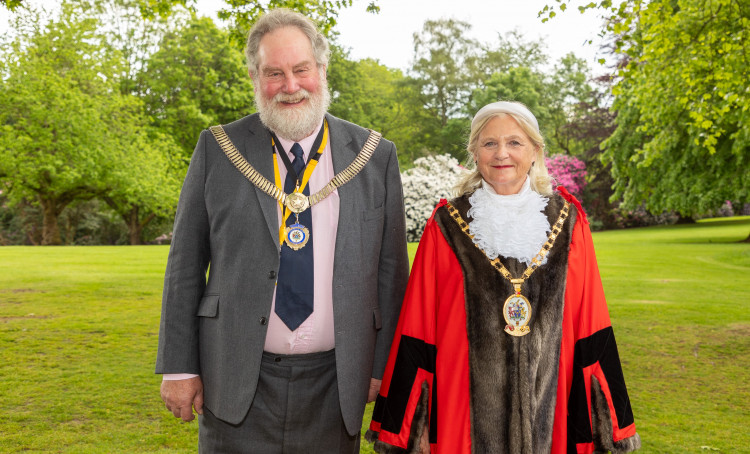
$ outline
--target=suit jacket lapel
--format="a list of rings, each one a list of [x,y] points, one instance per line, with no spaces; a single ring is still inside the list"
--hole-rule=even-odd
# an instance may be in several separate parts
[[[358,202],[360,195],[357,189],[357,176],[351,181],[338,188],[339,204],[339,214],[334,257],[334,276],[345,276],[352,271],[347,265],[354,257],[359,257],[360,227]],[[330,129],[331,143],[331,154],[333,162],[334,172],[338,173],[345,169],[356,157],[359,151],[356,140],[346,127],[346,123],[327,114]],[[334,312],[339,313],[339,303],[343,300],[340,293],[334,289]]]
[[[359,152],[351,134],[344,126],[342,121],[328,114],[326,115],[329,125],[331,141],[331,149],[334,172],[336,174],[342,171],[353,162]],[[342,214],[351,216],[355,211],[355,198],[350,186],[353,182],[350,182],[338,189],[340,211],[338,227],[337,244],[342,235],[342,229],[351,224],[351,222],[341,222]]]
[[[242,154],[255,169],[262,175],[270,181],[274,183],[274,177],[273,156],[271,150],[271,139],[270,134],[262,124],[257,116],[254,116],[249,128],[249,134],[245,140]],[[279,246],[278,230],[279,228],[278,213],[278,202],[270,196],[258,188],[251,184],[255,191],[264,217],[268,226],[269,232],[278,250]]]

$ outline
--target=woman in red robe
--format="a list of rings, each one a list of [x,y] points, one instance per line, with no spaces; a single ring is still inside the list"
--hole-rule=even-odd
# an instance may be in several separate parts
[[[418,248],[390,357],[367,438],[375,443],[375,451],[382,453],[554,453],[629,452],[640,447],[603,291],[587,219],[578,201],[561,187],[554,191],[544,161],[544,145],[535,116],[521,103],[497,102],[483,107],[473,118],[468,150],[474,165],[458,186],[458,198],[440,202],[427,223]]]

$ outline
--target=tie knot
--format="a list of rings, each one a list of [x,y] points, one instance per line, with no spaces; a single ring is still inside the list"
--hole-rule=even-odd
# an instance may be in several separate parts
[[[296,161],[298,159],[303,161],[304,157],[303,152],[303,150],[299,143],[294,143],[290,150],[293,155],[294,155]]]

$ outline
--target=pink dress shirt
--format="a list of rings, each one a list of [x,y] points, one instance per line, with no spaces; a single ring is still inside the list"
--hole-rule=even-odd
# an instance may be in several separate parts
[[[273,300],[264,350],[268,352],[282,354],[297,354],[327,351],[334,348],[334,327],[332,295],[332,287],[334,256],[339,212],[339,194],[335,190],[330,196],[312,207],[314,272],[314,311],[295,331],[290,331],[275,313],[275,292]],[[329,138],[324,151],[308,183],[311,195],[323,188],[334,176],[334,172]],[[306,163],[311,152],[311,148],[322,125],[311,135],[297,143],[302,147]],[[295,142],[279,137],[282,146],[290,157],[290,161],[295,158],[289,151]],[[281,158],[277,152],[277,159],[281,181],[285,181],[287,170]],[[279,226],[281,224],[281,207],[278,211]]]
[[[332,290],[333,267],[339,212],[339,193],[335,191],[325,199],[312,207],[312,217],[313,229],[312,238],[315,269],[314,284],[314,311],[295,331],[290,331],[275,313],[275,291],[273,299],[264,350],[268,352],[282,354],[303,354],[331,350],[335,347]],[[334,176],[330,138],[308,183],[311,195],[323,188]],[[323,123],[308,137],[298,142],[302,148],[306,163],[316,137]],[[286,178],[287,170],[277,150],[276,156],[282,185]],[[196,374],[163,374],[163,380],[175,380],[193,378]],[[290,152],[293,141],[279,137],[282,146],[292,161],[294,157]],[[279,225],[281,225],[281,209],[279,206],[277,212]]]

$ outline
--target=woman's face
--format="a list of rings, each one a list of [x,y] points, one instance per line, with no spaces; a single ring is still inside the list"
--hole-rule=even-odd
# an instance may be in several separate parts
[[[497,193],[503,195],[517,194],[522,188],[536,153],[536,148],[531,140],[524,132],[514,118],[508,115],[491,118],[479,134],[475,156],[478,170],[485,181],[490,184]]]

